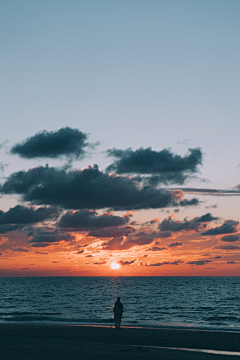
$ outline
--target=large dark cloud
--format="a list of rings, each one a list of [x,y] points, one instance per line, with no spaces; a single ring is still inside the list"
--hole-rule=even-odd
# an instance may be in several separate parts
[[[56,131],[44,131],[40,132],[29,138],[20,143],[15,144],[11,149],[11,154],[16,154],[24,158],[30,159],[33,158],[58,158],[64,156],[76,158],[80,158],[84,157],[85,153],[85,148],[89,145],[86,142],[87,138],[87,134],[82,132],[77,129],[74,129],[67,127],[60,129]]]
[[[236,227],[240,224],[239,223],[238,221],[230,220],[226,220],[222,225],[218,227],[212,228],[200,234],[203,235],[217,235],[224,234],[233,233],[237,231]]]
[[[149,186],[140,187],[138,183],[133,179],[123,176],[109,175],[99,170],[97,165],[81,170],[68,171],[64,169],[46,166],[37,167],[26,171],[21,171],[11,174],[0,188],[1,194],[20,194],[23,200],[32,202],[36,204],[40,204],[59,205],[67,209],[91,209],[112,208],[116,210],[146,209],[153,208],[161,208],[179,205],[183,206],[194,205],[198,203],[197,198],[195,203],[190,200],[186,200],[179,199],[179,192],[171,192],[165,189],[156,189]]]
[[[75,212],[69,211],[61,217],[58,226],[64,228],[70,228],[78,230],[84,230],[95,228],[103,228],[113,226],[118,226],[125,225],[129,220],[128,216],[123,217],[117,216],[111,214],[105,213],[99,216],[96,211],[80,210]]]
[[[150,148],[141,148],[134,151],[131,148],[126,150],[120,150],[115,148],[107,151],[108,156],[115,157],[116,161],[107,167],[107,171],[109,172],[113,171],[119,174],[130,174],[153,175],[149,179],[150,183],[155,184],[159,183],[170,184],[177,183],[182,185],[189,176],[197,171],[197,166],[202,163],[202,151],[198,148],[188,150],[188,154],[184,157],[172,153],[168,148],[160,151],[155,151]]]
[[[32,207],[27,207],[20,205],[18,205],[14,207],[9,209],[8,211],[4,212],[0,210],[0,225],[11,224],[26,224],[37,223],[56,216],[59,212],[58,208],[52,207],[42,207],[35,209]]]

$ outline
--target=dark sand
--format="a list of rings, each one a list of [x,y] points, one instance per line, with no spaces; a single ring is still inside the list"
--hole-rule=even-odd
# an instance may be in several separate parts
[[[166,349],[148,348],[143,346],[150,346],[220,350],[240,352],[240,333],[183,330],[153,329],[129,328],[123,328],[119,331],[109,327],[76,326],[58,325],[42,325],[0,324],[0,360],[36,360],[69,359],[73,360],[78,359],[102,359],[125,360],[136,359],[140,360],[145,359],[156,359],[173,360],[177,359],[192,360],[213,360],[230,358],[239,360],[240,356],[221,355],[192,352],[170,349]]]

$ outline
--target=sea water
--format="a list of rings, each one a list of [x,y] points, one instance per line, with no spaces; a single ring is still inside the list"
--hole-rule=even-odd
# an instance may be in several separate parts
[[[189,328],[219,330],[240,331],[240,277],[46,277],[38,278],[0,278],[0,323],[10,322],[50,324],[92,324],[113,325],[113,307],[117,297],[120,296],[124,307],[122,325],[142,327]]]

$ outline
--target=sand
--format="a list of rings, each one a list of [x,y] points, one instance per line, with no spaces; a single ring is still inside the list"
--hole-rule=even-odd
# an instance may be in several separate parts
[[[136,359],[140,360],[144,359],[187,360],[231,359],[240,359],[240,356],[236,356],[211,354],[179,350],[179,348],[212,349],[225,351],[240,352],[240,333],[184,330],[123,328],[119,332],[112,327],[104,327],[56,325],[34,325],[12,324],[0,324],[0,360],[28,360],[69,359],[73,360],[78,359],[102,359],[125,360]],[[147,346],[171,347],[178,349],[161,349]]]

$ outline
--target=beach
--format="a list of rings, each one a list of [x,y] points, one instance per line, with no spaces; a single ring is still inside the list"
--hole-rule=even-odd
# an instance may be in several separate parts
[[[61,360],[70,358],[74,360],[77,359],[114,359],[119,360],[124,358],[124,360],[137,359],[187,359],[202,359],[206,360],[211,359],[223,359],[232,354],[225,355],[204,353],[195,351],[179,350],[182,349],[206,349],[235,352],[239,352],[239,355],[232,355],[231,359],[240,359],[240,350],[239,333],[228,332],[170,329],[151,329],[123,327],[119,332],[112,327],[92,326],[50,325],[0,324],[0,360],[31,360],[56,359]]]

